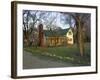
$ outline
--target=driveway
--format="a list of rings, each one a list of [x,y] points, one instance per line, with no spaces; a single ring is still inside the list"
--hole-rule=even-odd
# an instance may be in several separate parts
[[[23,56],[23,69],[28,69],[41,68],[50,68],[63,67],[69,67],[74,66],[70,63],[66,63],[62,61],[58,60],[56,60],[48,58],[44,59],[46,58],[41,58],[37,56],[32,55],[32,53],[24,51]]]

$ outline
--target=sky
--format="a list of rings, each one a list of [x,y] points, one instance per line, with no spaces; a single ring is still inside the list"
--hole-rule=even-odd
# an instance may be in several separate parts
[[[70,18],[69,15],[65,14],[64,12],[60,12],[48,11],[41,11],[31,10],[23,10],[23,13],[26,11],[26,14],[23,15],[24,19],[24,23],[25,21],[26,23],[27,11],[29,11],[32,16],[34,16],[36,12],[36,19],[39,19],[40,18],[40,21],[37,21],[37,22],[36,26],[40,23],[44,24],[44,29],[46,29],[46,26],[49,25],[56,25],[57,27],[61,27],[63,29],[69,28],[70,26],[68,20]],[[28,21],[29,25],[31,23],[33,23],[33,21],[31,17],[29,17],[29,23]],[[71,23],[74,24],[76,23],[74,21],[71,17]],[[40,15],[42,14],[42,16]],[[39,17],[41,16],[41,18]],[[51,22],[53,23],[50,23]]]

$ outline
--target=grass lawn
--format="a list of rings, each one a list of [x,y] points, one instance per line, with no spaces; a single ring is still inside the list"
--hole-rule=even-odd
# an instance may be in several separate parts
[[[41,56],[45,58],[52,58],[56,60],[62,60],[62,61],[71,63],[75,65],[76,67],[76,65],[79,66],[86,66],[90,65],[91,61],[90,63],[90,50],[91,52],[89,43],[86,43],[85,46],[84,56],[82,57],[81,58],[80,53],[78,47],[75,45],[67,47],[62,46],[64,47],[48,47],[44,48],[38,47],[25,47],[24,50],[30,52],[34,55],[37,56]]]

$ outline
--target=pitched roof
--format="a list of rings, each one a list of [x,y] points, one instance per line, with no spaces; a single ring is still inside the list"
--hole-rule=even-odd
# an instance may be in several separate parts
[[[68,29],[63,29],[56,31],[44,30],[45,37],[46,36],[50,37],[53,36],[62,36],[66,35],[66,34],[70,28],[66,28]]]

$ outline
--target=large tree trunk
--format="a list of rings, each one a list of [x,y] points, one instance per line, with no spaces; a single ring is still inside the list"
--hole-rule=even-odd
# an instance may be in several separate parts
[[[44,38],[43,25],[41,23],[39,26],[39,45],[40,47],[44,47]]]
[[[82,28],[81,21],[79,19],[78,24],[78,44],[80,52],[80,55],[83,56],[84,54],[84,41]]]

